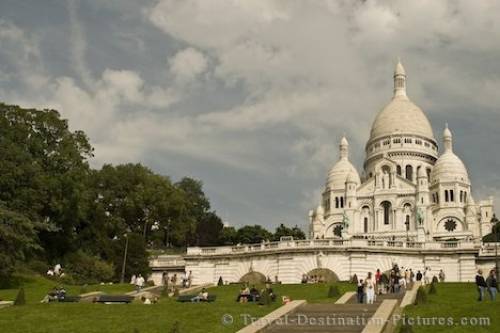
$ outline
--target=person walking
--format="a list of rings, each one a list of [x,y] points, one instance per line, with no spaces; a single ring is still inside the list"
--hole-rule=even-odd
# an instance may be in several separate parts
[[[375,291],[375,283],[372,277],[372,273],[370,272],[369,272],[365,281],[365,285],[366,303],[368,304],[372,304],[374,303]]]
[[[357,297],[358,303],[364,303],[364,286],[363,279],[360,279],[357,286]]]
[[[445,280],[445,274],[442,268],[439,273],[439,278],[440,282],[444,282]]]
[[[485,280],[483,276],[483,273],[481,269],[479,269],[477,274],[475,278],[477,289],[478,287],[479,298],[478,296],[478,301],[482,301],[484,297],[484,292],[487,287],[486,281]]]
[[[421,271],[419,269],[416,275],[416,281],[421,281],[423,276],[422,275]]]
[[[496,300],[496,295],[498,290],[498,286],[495,270],[491,270],[489,275],[487,279],[486,280],[487,287],[490,295],[491,300],[494,301]]]

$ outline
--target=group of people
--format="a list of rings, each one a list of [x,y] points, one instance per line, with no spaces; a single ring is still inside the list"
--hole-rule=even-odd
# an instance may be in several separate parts
[[[51,267],[47,270],[46,275],[49,277],[57,277],[61,278],[65,276],[65,274],[61,265],[60,264],[56,264],[53,268]]]
[[[318,275],[312,275],[310,276],[306,274],[303,274],[301,281],[302,284],[313,283],[322,283],[326,282],[326,280],[324,276]]]
[[[270,300],[274,302],[276,298],[276,295],[271,287],[270,283],[266,283],[265,288],[260,291],[253,285],[250,289],[247,284],[241,289],[239,294],[237,297],[236,301],[242,303],[252,302],[256,302],[260,301],[261,297],[265,292],[269,296]]]
[[[139,273],[136,277],[135,273],[131,278],[130,284],[134,285],[136,287],[136,291],[138,292],[142,289],[144,288],[146,281],[144,277],[140,274]]]
[[[42,299],[41,303],[46,303],[58,301],[63,301],[66,297],[66,291],[64,287],[59,287],[55,286],[52,290],[48,292],[46,296]]]
[[[431,283],[431,269],[426,266],[422,273],[419,269],[416,273],[410,268],[399,267],[396,263],[388,275],[383,274],[378,268],[374,276],[369,272],[366,278],[358,281],[357,292],[357,298],[359,303],[363,303],[372,304],[375,300],[377,294],[394,293],[398,293],[405,290],[416,281],[422,281],[423,284],[427,284]],[[445,273],[441,269],[438,275],[440,283],[445,281]],[[433,279],[437,279],[435,276]]]
[[[496,270],[494,269],[491,270],[486,280],[483,275],[483,270],[479,269],[475,279],[478,290],[479,298],[478,296],[478,301],[483,301],[484,297],[485,291],[488,291],[491,300],[494,301],[496,300],[496,295],[498,291],[498,284],[496,274]]]

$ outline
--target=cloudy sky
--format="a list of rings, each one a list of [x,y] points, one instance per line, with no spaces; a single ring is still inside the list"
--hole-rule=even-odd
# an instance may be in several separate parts
[[[337,143],[344,132],[350,141],[351,159],[360,170],[372,119],[392,96],[392,72],[398,55],[407,69],[409,97],[425,111],[439,140],[446,121],[454,132],[455,150],[468,166],[476,199],[492,196],[500,200],[500,3],[491,1],[393,1],[193,0],[0,0],[0,100],[25,106],[57,108],[74,128],[87,132],[97,152],[92,165],[99,168],[103,163],[140,162],[176,180],[185,175],[202,179],[213,206],[226,222],[233,225],[260,224],[270,227],[283,223],[306,227],[308,209],[316,205],[329,168],[337,159]]]

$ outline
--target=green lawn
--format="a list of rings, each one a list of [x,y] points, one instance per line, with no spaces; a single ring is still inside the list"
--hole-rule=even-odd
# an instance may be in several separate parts
[[[428,325],[415,325],[412,330],[416,333],[439,332],[463,333],[461,332],[487,333],[500,332],[500,300],[493,302],[489,300],[489,294],[486,295],[486,300],[482,302],[477,302],[477,291],[475,285],[471,283],[445,283],[437,285],[437,294],[433,295],[428,295],[428,303],[416,306],[412,305],[405,308],[405,314],[413,318],[431,318],[436,317],[453,318],[453,325],[440,325],[439,323]],[[481,326],[477,321],[476,324],[461,325],[461,318],[489,318],[490,322],[490,326]]]
[[[162,298],[158,304],[152,305],[135,304],[121,305],[81,304],[41,304],[37,303],[45,291],[37,289],[54,286],[38,279],[25,287],[27,297],[31,304],[19,307],[12,307],[0,310],[0,332],[19,333],[104,333],[133,333],[135,328],[142,333],[168,333],[176,320],[180,323],[180,331],[188,333],[223,332],[235,332],[244,326],[243,314],[247,314],[253,317],[260,317],[281,306],[280,300],[269,306],[260,306],[252,303],[242,304],[234,302],[241,286],[233,285],[213,288],[209,289],[210,293],[218,296],[215,303],[178,303],[172,298]],[[279,296],[286,295],[294,299],[306,299],[310,302],[334,302],[336,299],[327,299],[328,285],[320,284],[316,285],[284,285],[272,286]],[[11,298],[15,297],[15,290],[0,290],[0,297]],[[225,325],[221,323],[224,314],[230,314],[234,320],[233,324]],[[337,285],[342,292],[355,289],[353,285],[341,283]]]

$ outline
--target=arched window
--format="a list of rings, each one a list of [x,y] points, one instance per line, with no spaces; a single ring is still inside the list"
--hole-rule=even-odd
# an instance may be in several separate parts
[[[339,208],[339,198],[337,197],[335,197],[335,208]]]
[[[467,193],[468,192],[464,191],[464,202],[467,203]]]
[[[342,197],[340,197],[340,207],[343,208],[344,206],[344,198]]]
[[[365,217],[364,220],[364,233],[367,233],[368,231],[368,217]]]
[[[459,201],[462,202],[463,202],[463,192],[464,191],[460,190],[459,197]]]
[[[405,223],[406,229],[407,230],[411,229],[410,228],[410,215],[406,215]]]
[[[388,225],[390,224],[391,216],[391,203],[387,201],[383,201],[381,205],[383,209],[383,217],[384,225]]]
[[[449,196],[450,194],[450,202],[454,202],[454,191],[452,190],[448,191],[450,192]]]
[[[402,174],[402,170],[400,165],[397,165],[396,172],[397,170],[397,175],[401,176]]]
[[[413,167],[411,165],[407,165],[405,169],[406,173],[406,179],[408,180],[413,181]]]
[[[449,201],[449,197],[448,190],[446,190],[444,191],[445,195],[445,202],[448,202]]]
[[[428,181],[430,184],[431,169],[429,168],[426,169]]]

